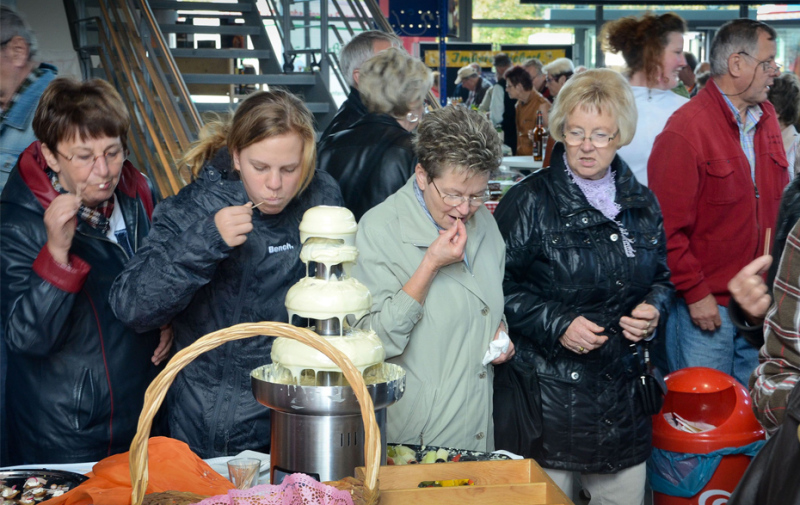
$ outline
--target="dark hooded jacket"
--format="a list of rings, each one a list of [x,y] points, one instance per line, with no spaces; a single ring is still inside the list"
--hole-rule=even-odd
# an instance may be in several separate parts
[[[412,134],[400,125],[396,119],[387,114],[369,113],[351,127],[328,138],[319,144],[318,165],[320,169],[329,173],[338,181],[345,201],[345,206],[353,212],[357,220],[371,208],[381,203],[389,196],[404,186],[413,173],[417,160],[412,144]]]
[[[315,205],[342,205],[341,195],[335,181],[327,174],[317,173],[308,188],[276,215],[266,215],[257,211],[253,213],[253,228],[244,244],[232,248],[225,243],[214,222],[216,212],[231,205],[243,205],[249,201],[243,185],[234,172],[227,149],[223,148],[203,169],[198,179],[158,206],[154,213],[153,228],[145,245],[115,282],[111,296],[113,310],[121,320],[140,330],[151,329],[172,321],[176,350],[180,351],[208,333],[240,323],[265,321],[288,322],[284,301],[287,290],[305,275],[305,265],[299,260],[300,247],[299,225],[304,212]],[[168,394],[170,436],[186,442],[194,452],[204,458],[234,455],[246,449],[262,449],[268,446],[270,434],[269,410],[254,399],[250,383],[250,371],[270,362],[272,337],[263,336],[230,342],[199,356],[178,375]]]
[[[505,312],[519,358],[537,368],[541,390],[543,417],[542,445],[532,455],[543,467],[592,473],[613,473],[645,461],[651,452],[651,423],[637,398],[636,385],[640,364],[618,324],[620,317],[629,315],[636,305],[645,301],[658,309],[662,320],[666,319],[669,300],[674,288],[669,280],[663,222],[658,204],[651,191],[637,182],[626,164],[617,155],[610,166],[615,175],[616,201],[622,208],[617,218],[628,231],[636,256],[627,258],[619,226],[590,205],[580,189],[571,181],[563,160],[564,146],[560,142],[554,149],[552,166],[528,177],[509,190],[496,209],[495,216],[507,247],[504,283]],[[566,349],[558,340],[579,315],[603,327],[609,340],[599,348],[581,356]]]
[[[114,315],[108,303],[108,296],[113,280],[130,259],[122,247],[80,220],[69,251],[70,266],[66,267],[56,262],[48,251],[44,212],[58,195],[45,172],[46,165],[39,142],[34,142],[23,152],[11,173],[0,200],[0,276],[3,335],[9,351],[7,394],[10,464],[57,463],[96,461],[127,450],[135,433],[145,391],[157,371],[150,361],[159,339],[158,330],[139,334],[127,328]],[[136,251],[149,231],[153,200],[147,180],[127,161],[115,192],[117,204],[122,211],[131,247]]]

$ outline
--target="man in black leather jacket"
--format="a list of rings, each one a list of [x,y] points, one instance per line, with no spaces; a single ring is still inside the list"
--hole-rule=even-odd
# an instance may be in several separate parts
[[[339,65],[347,83],[350,89],[347,99],[341,106],[332,120],[320,137],[321,142],[331,135],[348,128],[368,113],[362,101],[358,88],[360,68],[369,58],[390,47],[403,48],[402,43],[398,37],[393,34],[380,31],[365,31],[355,36],[343,47],[339,57]]]
[[[416,157],[412,145],[412,131],[416,126],[422,114],[423,100],[431,85],[431,73],[422,62],[411,57],[401,50],[392,47],[380,53],[368,61],[361,70],[361,94],[369,112],[351,127],[332,136],[319,143],[318,164],[320,169],[329,173],[338,181],[345,201],[345,206],[352,211],[357,220],[368,210],[380,203],[404,185],[414,172]]]

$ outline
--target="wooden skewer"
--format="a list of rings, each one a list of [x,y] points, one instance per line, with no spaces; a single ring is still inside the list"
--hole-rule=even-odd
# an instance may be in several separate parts
[[[767,228],[766,231],[765,240],[764,253],[765,255],[770,254],[770,244],[771,228]]]
[[[264,203],[266,202],[264,201],[261,202],[257,204],[254,204],[252,208],[255,209],[257,208]]]

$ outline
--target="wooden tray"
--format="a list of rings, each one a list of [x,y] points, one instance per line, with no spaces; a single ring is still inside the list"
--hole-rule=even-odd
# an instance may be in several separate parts
[[[533,459],[490,461],[384,466],[379,467],[378,484],[381,505],[426,505],[430,504],[445,505],[497,504],[510,505],[574,505]],[[439,488],[419,488],[418,484],[423,481],[457,479],[469,478],[476,482],[474,486]],[[356,478],[365,478],[365,467],[357,467]]]

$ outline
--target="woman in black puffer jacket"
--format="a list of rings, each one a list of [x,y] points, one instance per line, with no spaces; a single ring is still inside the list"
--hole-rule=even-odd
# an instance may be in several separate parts
[[[633,344],[653,335],[673,290],[666,261],[666,245],[660,209],[653,193],[636,181],[627,165],[616,154],[617,149],[632,139],[636,123],[636,111],[630,86],[617,72],[601,69],[574,76],[562,89],[551,115],[551,133],[557,141],[550,167],[523,180],[505,195],[494,214],[508,249],[504,285],[506,315],[519,359],[537,369],[542,396],[543,432],[541,443],[531,454],[567,493],[577,472],[583,485],[592,495],[593,502],[638,505],[644,502],[645,462],[650,453],[651,425],[635,390],[641,366]]]
[[[197,180],[157,206],[148,241],[114,283],[110,300],[117,317],[137,329],[150,329],[171,321],[178,352],[209,332],[244,322],[289,321],[284,301],[287,290],[306,273],[300,258],[299,224],[305,210],[318,205],[342,205],[341,195],[335,181],[325,173],[314,174],[315,151],[312,115],[299,99],[287,92],[277,90],[253,94],[240,104],[230,125],[217,123],[207,124],[209,135],[184,157],[194,169],[202,168]],[[250,384],[250,370],[270,362],[272,337],[264,336],[227,343],[198,357],[179,374],[168,395],[170,436],[184,441],[202,458],[234,455],[248,448],[267,452],[270,438],[269,410],[254,399]]]

